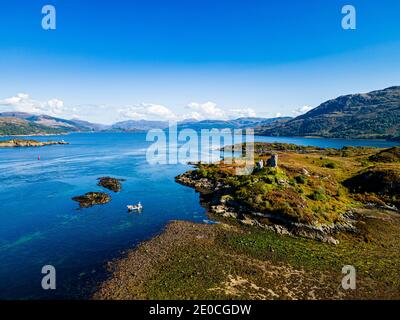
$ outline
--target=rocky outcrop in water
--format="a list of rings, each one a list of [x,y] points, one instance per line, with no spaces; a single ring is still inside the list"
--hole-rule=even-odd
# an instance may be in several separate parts
[[[197,171],[191,171],[184,173],[175,177],[175,181],[180,184],[194,188],[196,191],[201,192],[209,192],[214,191],[215,187],[213,182],[205,178],[201,178],[197,177],[196,172]]]
[[[12,140],[0,141],[0,148],[23,147],[39,147],[51,145],[66,145],[70,143],[63,141],[52,141],[42,142],[34,140],[14,139],[10,139]]]
[[[111,197],[108,194],[100,192],[89,192],[85,194],[85,195],[73,197],[72,200],[79,202],[81,208],[88,208],[93,206],[107,203],[111,201]]]
[[[109,177],[101,177],[97,179],[99,180],[98,185],[115,192],[119,192],[122,188],[122,186],[120,182],[125,181],[124,179],[120,179]]]

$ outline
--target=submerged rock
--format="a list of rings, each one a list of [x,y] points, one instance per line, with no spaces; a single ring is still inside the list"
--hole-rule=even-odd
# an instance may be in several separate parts
[[[126,181],[124,179],[120,179],[109,177],[102,177],[98,178],[99,182],[98,185],[115,192],[119,192],[121,190],[122,186],[120,182],[122,181]]]
[[[103,204],[107,203],[111,201],[111,197],[108,194],[100,192],[89,192],[85,194],[85,195],[73,197],[72,200],[79,202],[81,208],[87,208],[91,207],[95,205]]]

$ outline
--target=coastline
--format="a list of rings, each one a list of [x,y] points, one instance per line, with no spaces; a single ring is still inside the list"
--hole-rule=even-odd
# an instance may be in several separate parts
[[[233,201],[226,202],[226,195],[230,195],[222,177],[216,175],[215,166],[196,168],[202,172],[188,171],[176,177],[176,182],[195,189],[200,194],[199,201],[207,211],[207,216],[218,223],[210,225],[183,221],[171,221],[162,233],[130,250],[123,256],[108,263],[109,277],[99,285],[92,298],[117,300],[134,299],[302,299],[310,300],[327,299],[400,299],[400,283],[397,276],[400,265],[400,244],[393,235],[400,233],[400,214],[388,206],[373,205],[367,202],[349,202],[352,212],[343,212],[343,219],[335,218],[330,226],[312,223],[308,225],[296,223],[299,233],[288,225],[288,219],[284,224],[273,221],[272,217],[241,210],[240,206],[232,207]],[[286,156],[279,152],[282,169],[293,174],[298,169],[311,181],[344,181],[360,170],[358,162],[353,163],[354,167],[349,166],[349,161],[354,161],[354,156],[350,158],[330,154],[330,159],[334,159],[335,166],[326,167],[321,153],[304,155],[300,152],[294,160],[304,160],[297,169],[291,153]],[[351,264],[357,271],[357,290],[344,290],[341,286],[343,266]],[[334,193],[334,198],[313,199],[312,205],[347,199],[347,191],[342,190],[341,194]],[[288,190],[289,184],[268,181],[269,185],[282,190]],[[255,176],[259,178],[267,172],[256,171]],[[284,171],[274,171],[282,180]],[[335,191],[340,186],[333,183]],[[345,176],[340,175],[345,167]],[[378,266],[370,261],[379,261]],[[299,181],[303,186],[305,181]]]
[[[343,140],[347,141],[352,140],[366,141],[366,140],[386,142],[400,142],[400,138],[396,137],[392,138],[381,138],[367,137],[363,138],[357,137],[336,137],[314,136],[276,136],[266,135],[255,132],[254,135],[259,137],[282,138],[290,138],[313,139],[320,139]],[[0,138],[5,137],[31,137],[62,136],[71,134],[76,133],[143,133],[148,131],[144,130],[137,129],[139,130],[111,130],[101,131],[103,130],[97,131],[75,131],[71,132],[51,133],[38,133],[26,134],[18,135],[20,134],[10,135],[4,135],[0,134]]]
[[[0,139],[2,137],[11,137],[9,138],[16,137],[37,137],[58,136],[62,136],[71,134],[71,132],[68,132],[64,133],[57,133],[39,134],[34,134],[16,135],[0,135]],[[75,132],[73,133],[77,133],[79,132]]]
[[[63,141],[65,140],[59,141],[47,141],[45,142],[33,140],[15,139],[12,139],[8,140],[0,141],[0,148],[11,148],[38,147],[42,147],[52,145],[67,145],[70,143]]]
[[[396,137],[390,138],[385,138],[365,137],[366,138],[358,137],[340,137],[312,136],[306,135],[308,136],[276,136],[266,135],[255,132],[254,135],[257,136],[261,137],[280,138],[291,138],[312,139],[324,139],[339,140],[343,140],[347,141],[352,140],[357,140],[362,141],[369,140],[387,142],[400,142],[400,138]]]
[[[111,276],[101,284],[91,299],[99,300],[176,299],[244,299],[267,300],[279,298],[290,299],[341,299],[346,296],[345,292],[338,291],[332,286],[327,287],[327,283],[321,284],[321,281],[331,283],[335,281],[335,275],[326,275],[321,272],[315,272],[273,261],[263,261],[255,258],[251,258],[239,253],[227,253],[218,242],[227,235],[239,235],[244,232],[237,226],[224,223],[210,225],[181,221],[171,221],[160,234],[147,241],[143,242],[136,248],[129,250],[125,256],[107,263]],[[210,263],[223,269],[239,269],[246,274],[258,265],[262,266],[258,270],[272,287],[267,289],[256,284],[252,281],[239,275],[234,272],[228,273],[223,270],[209,270],[206,265]],[[285,273],[285,277],[276,277],[281,272]],[[190,262],[195,257],[196,265]],[[182,279],[184,283],[176,283]]]
[[[400,255],[393,256],[387,248],[398,244],[386,234],[383,241],[376,231],[382,228],[382,222],[391,219],[396,222],[394,226],[385,225],[391,233],[400,231],[400,216],[389,211],[363,208],[359,212],[363,217],[364,227],[368,234],[341,235],[341,245],[335,246],[313,240],[278,234],[267,230],[261,230],[239,224],[231,220],[222,220],[217,224],[203,224],[184,221],[171,221],[161,233],[129,250],[121,257],[107,263],[108,277],[98,285],[91,299],[97,300],[178,299],[251,299],[257,300],[286,299],[318,300],[323,299],[400,299],[400,285],[397,279],[392,278],[397,272],[400,261]],[[352,260],[358,271],[357,290],[343,290],[340,285],[342,277],[341,266]],[[376,268],[369,263],[370,259],[379,257],[380,266]],[[353,258],[354,251],[358,252],[358,256]],[[369,237],[367,241],[362,237]]]

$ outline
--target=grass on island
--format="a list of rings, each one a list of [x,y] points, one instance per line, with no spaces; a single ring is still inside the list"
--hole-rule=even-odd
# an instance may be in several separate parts
[[[201,164],[191,173],[198,179],[205,178],[226,186],[222,200],[234,206],[244,206],[250,212],[268,213],[292,221],[316,226],[333,224],[341,220],[343,213],[366,202],[382,205],[400,205],[400,148],[396,147],[385,150],[361,147],[357,148],[347,147],[340,150],[309,147],[301,147],[290,144],[269,144],[255,143],[256,161],[268,159],[272,151],[279,155],[279,168],[273,168],[265,167],[259,170],[255,170],[252,175],[237,176],[232,165],[222,163],[218,164]]]

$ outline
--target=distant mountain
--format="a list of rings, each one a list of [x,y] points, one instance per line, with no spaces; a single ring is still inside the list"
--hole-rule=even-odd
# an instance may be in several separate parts
[[[108,125],[93,123],[86,121],[77,119],[68,120],[78,127],[83,128],[82,132],[83,131],[105,131],[110,129],[110,126]]]
[[[288,117],[264,118],[248,117],[245,117],[232,120],[209,120],[195,121],[197,120],[191,121],[187,120],[179,123],[178,126],[181,128],[189,128],[197,130],[204,129],[213,129],[211,128],[222,129],[227,128],[232,129],[249,128],[253,128],[264,125],[273,123],[277,121],[282,121],[287,120],[292,118]]]
[[[28,135],[51,134],[58,134],[64,132],[61,130],[37,124],[24,119],[9,117],[0,117],[0,135]]]
[[[74,132],[109,131],[147,131],[151,129],[163,129],[168,128],[169,124],[167,121],[131,120],[118,122],[112,125],[105,125],[92,123],[77,119],[67,120],[46,115],[37,115],[21,112],[2,112],[0,115],[0,135],[56,134]],[[217,129],[228,128],[232,129],[241,128],[246,128],[269,124],[278,121],[283,121],[292,118],[273,118],[269,119],[263,118],[252,118],[241,118],[233,120],[208,120],[198,121],[194,119],[188,119],[178,123],[179,129],[190,128],[195,130],[217,128]]]
[[[239,118],[235,120],[232,121],[237,124],[241,127],[254,127],[262,125],[265,125],[276,122],[285,121],[292,119],[292,117],[282,117],[266,118],[246,117],[244,118]]]
[[[93,124],[85,121],[77,120],[69,120],[43,115],[37,115],[20,112],[2,112],[0,115],[0,135],[25,135],[36,134],[34,135],[43,134],[56,134],[83,131],[94,131],[101,130],[102,125]]]
[[[126,121],[118,122],[112,125],[109,129],[109,130],[120,131],[146,131],[152,129],[164,129],[168,127],[169,123],[166,121],[159,121],[139,120],[128,120]]]
[[[277,122],[259,127],[256,133],[271,136],[317,136],[333,138],[366,138],[373,139],[377,138],[388,139],[399,139],[400,135],[400,86],[398,86],[363,94],[354,94],[342,96],[323,103],[305,114],[288,121],[282,122]]]
[[[183,129],[188,128],[196,130],[217,128],[215,129],[231,128],[229,129],[244,128],[248,128],[273,123],[274,121],[278,121],[291,119],[290,117],[268,118],[250,118],[240,118],[233,120],[204,120],[200,121],[193,119],[188,119],[178,122],[179,129]],[[118,122],[111,126],[108,130],[119,131],[146,131],[152,129],[163,129],[168,128],[169,124],[167,121],[159,121],[137,120],[128,120],[126,121]]]

